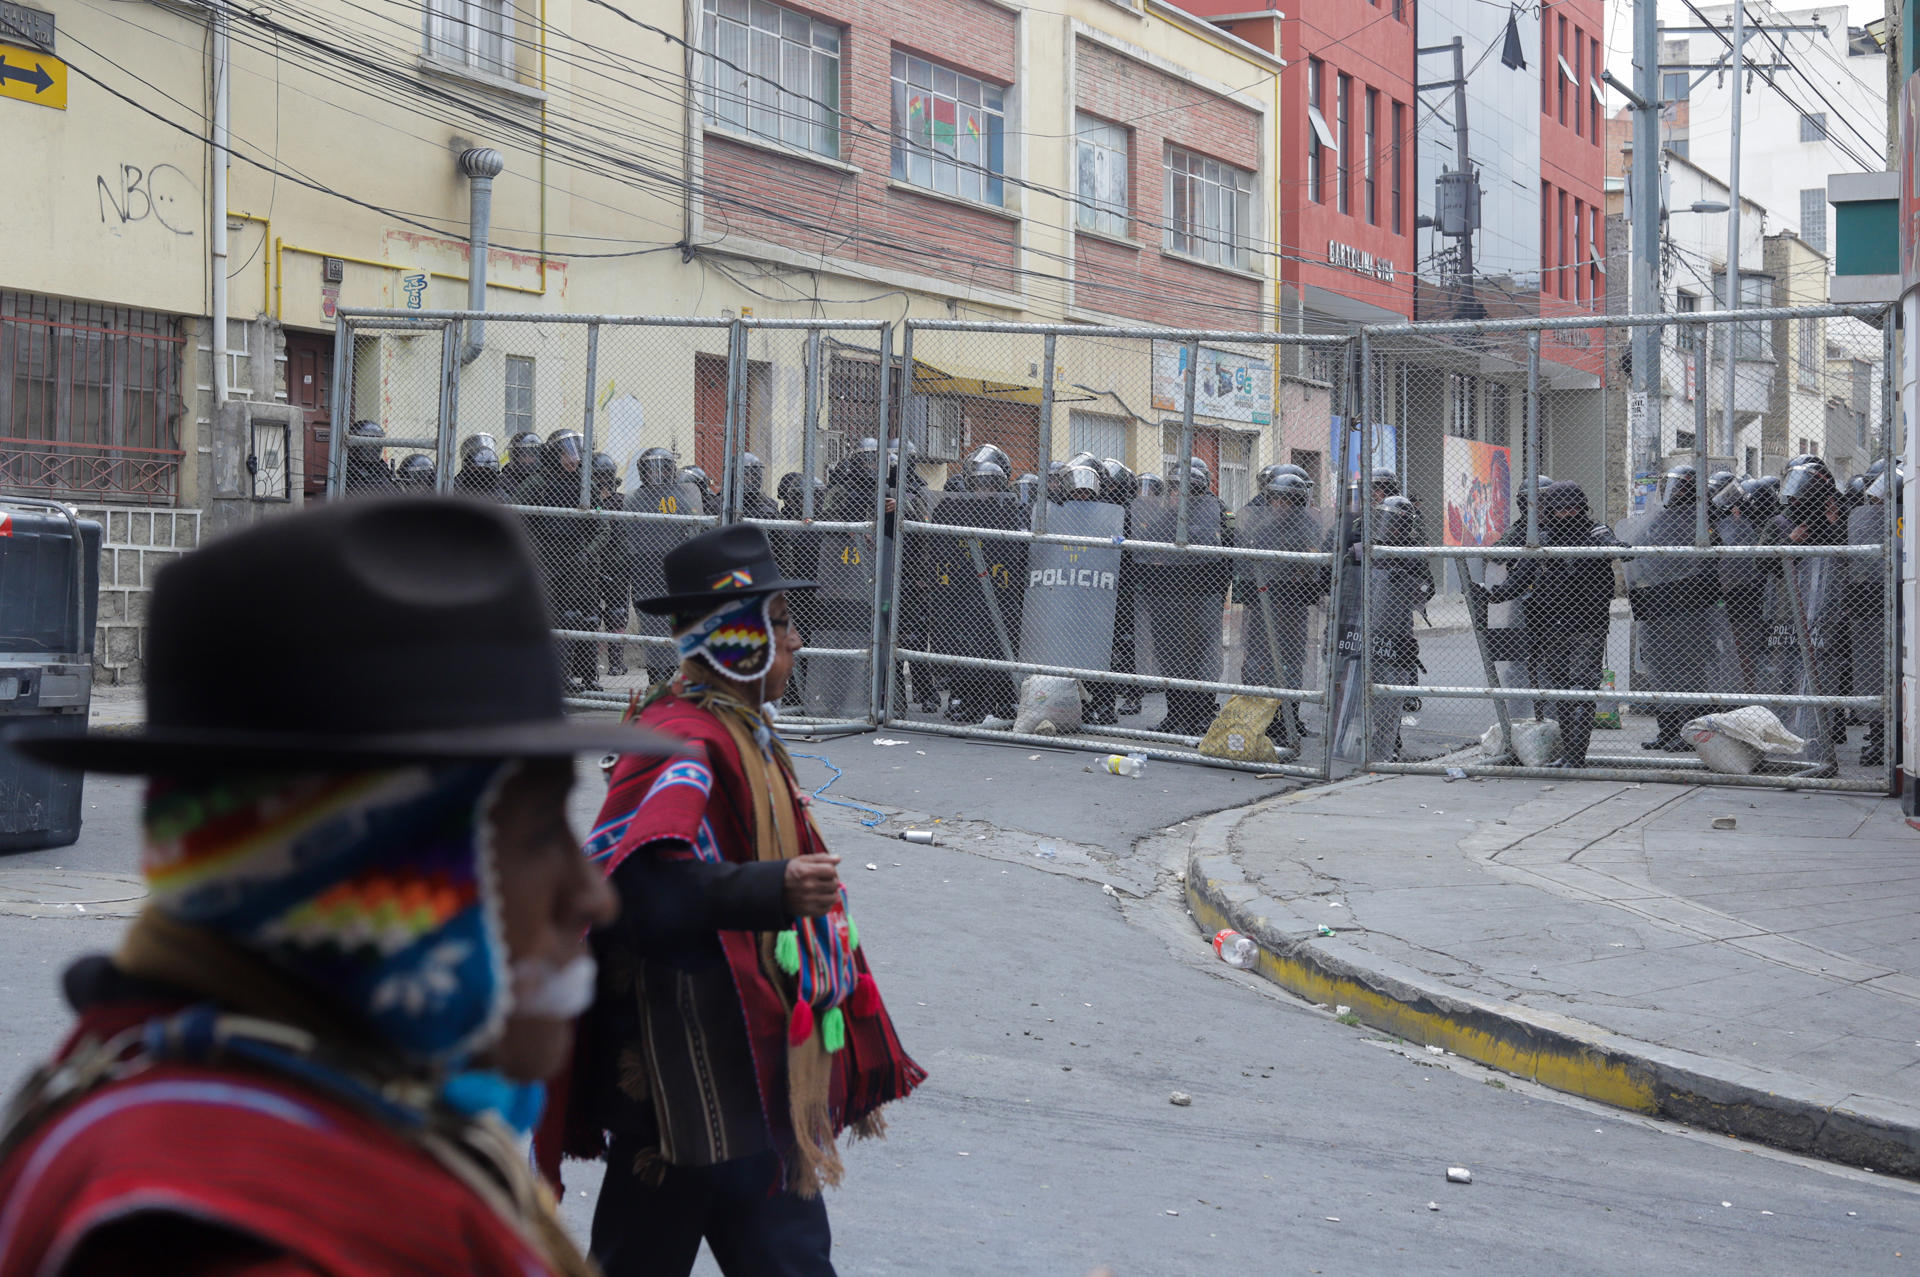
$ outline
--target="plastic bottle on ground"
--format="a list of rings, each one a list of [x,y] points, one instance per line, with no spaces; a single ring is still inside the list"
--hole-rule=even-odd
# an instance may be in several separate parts
[[[1114,775],[1137,778],[1142,775],[1147,759],[1145,755],[1137,753],[1108,755],[1104,761],[1105,771]]]
[[[1221,960],[1234,967],[1244,969],[1254,967],[1258,956],[1258,948],[1252,940],[1231,929],[1223,929],[1213,937],[1213,946]]]

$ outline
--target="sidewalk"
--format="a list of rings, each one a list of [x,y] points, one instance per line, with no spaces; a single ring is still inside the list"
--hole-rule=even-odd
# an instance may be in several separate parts
[[[1237,928],[1262,944],[1261,973],[1313,1002],[1347,1006],[1365,1023],[1588,1098],[1879,1171],[1920,1176],[1920,838],[1903,823],[1897,799],[1588,781],[1449,781],[1425,776],[1368,776],[1255,804],[1216,822],[1190,854],[1186,894],[1200,929]]]

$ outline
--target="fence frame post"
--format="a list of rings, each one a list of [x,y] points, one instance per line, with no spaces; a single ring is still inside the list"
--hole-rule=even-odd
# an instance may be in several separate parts
[[[1057,333],[1050,331],[1043,336],[1041,398],[1037,444],[1038,477],[1041,485],[1035,504],[1032,520],[1033,530],[1039,535],[1047,532],[1049,496],[1049,471],[1051,466],[1054,419],[1054,381],[1053,372],[1056,356]]]
[[[442,361],[441,400],[436,439],[439,462],[436,473],[436,490],[443,493],[449,490],[453,440],[458,433],[459,381],[463,366],[457,357],[462,341],[460,324],[450,323],[441,327]]]
[[[815,516],[814,501],[814,479],[818,469],[817,443],[822,372],[821,366],[822,334],[818,326],[807,329],[805,392],[804,397],[802,455],[803,465],[803,488],[801,500],[801,518],[810,520]]]
[[[595,419],[597,403],[597,366],[600,323],[596,321],[588,324],[585,357],[586,361],[582,432],[583,436],[580,475],[580,508],[584,510],[592,508],[593,458],[595,451]]]
[[[330,406],[330,428],[328,446],[327,497],[337,499],[344,491],[344,477],[343,464],[346,454],[345,436],[350,424],[349,386],[351,382],[349,366],[355,343],[349,318],[342,314],[336,318]]]
[[[1184,402],[1180,440],[1175,474],[1170,481],[1177,484],[1175,544],[1184,547],[1189,543],[1190,527],[1189,489],[1194,431],[1194,415],[1198,361],[1201,345],[1196,336],[1186,346],[1187,357],[1184,375]]]
[[[887,466],[890,440],[897,437],[902,445],[892,487],[899,491],[904,485],[907,464],[904,431],[895,436],[896,419],[903,427],[907,413],[891,411],[891,380],[894,324],[888,323],[882,327],[880,338],[880,373],[877,397],[877,417],[873,563],[874,603],[870,642],[869,723],[878,726],[892,720],[893,706],[892,653],[898,637],[900,580],[901,534],[898,524],[890,544],[886,534],[886,502],[889,498]],[[910,323],[905,328],[902,396],[911,395],[913,329]],[[889,574],[883,570],[885,557],[892,557],[893,607],[884,607]],[[896,492],[896,508],[904,518],[904,508]]]
[[[1355,460],[1358,479],[1356,490],[1360,507],[1360,628],[1362,636],[1360,685],[1362,697],[1360,707],[1362,770],[1368,769],[1377,760],[1373,757],[1374,677],[1372,657],[1373,645],[1371,619],[1374,518],[1371,496],[1373,444],[1369,396],[1371,385],[1371,334],[1362,328],[1357,346],[1359,363],[1358,371],[1360,431],[1359,450]]]
[[[1880,428],[1882,436],[1881,456],[1886,496],[1883,502],[1882,559],[1883,653],[1881,689],[1881,724],[1885,793],[1898,792],[1897,747],[1903,732],[1899,713],[1901,638],[1898,620],[1901,527],[1904,499],[1895,478],[1898,407],[1898,385],[1894,371],[1898,350],[1896,326],[1901,310],[1896,303],[1883,312]]]

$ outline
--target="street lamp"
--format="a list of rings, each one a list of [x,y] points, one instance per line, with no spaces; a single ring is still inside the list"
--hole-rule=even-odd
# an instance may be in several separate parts
[[[1730,205],[1724,201],[1703,200],[1696,201],[1690,205],[1687,211],[1697,214],[1710,214],[1725,213],[1730,210]]]

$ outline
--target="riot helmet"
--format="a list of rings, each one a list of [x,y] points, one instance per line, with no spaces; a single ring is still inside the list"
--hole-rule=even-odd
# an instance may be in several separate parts
[[[1167,486],[1165,479],[1157,473],[1149,471],[1139,474],[1137,481],[1137,489],[1139,497],[1165,498]]]
[[[712,495],[712,487],[710,479],[706,471],[697,465],[682,467],[677,476],[677,482],[692,484],[700,493]]]
[[[757,455],[751,452],[744,452],[740,455],[738,475],[742,491],[749,495],[758,495],[762,492],[764,485],[765,465]]]
[[[1395,494],[1384,498],[1377,512],[1376,537],[1380,544],[1393,545],[1417,545],[1420,522],[1418,509],[1410,499],[1402,495]]]
[[[402,460],[397,468],[396,479],[404,487],[415,490],[431,491],[435,487],[436,469],[432,458],[423,453],[413,453]]]
[[[1736,478],[1731,471],[1723,468],[1712,472],[1709,478],[1708,487],[1710,498],[1716,496],[1727,487],[1736,483]]]
[[[1275,496],[1282,503],[1298,507],[1305,507],[1311,500],[1313,486],[1310,481],[1298,475],[1281,472],[1272,475],[1262,489],[1264,493]]]
[[[1780,497],[1788,516],[1798,522],[1804,522],[1819,516],[1823,511],[1826,499],[1839,496],[1837,485],[1824,465],[1802,464],[1789,470],[1781,482]]]
[[[499,450],[497,440],[491,433],[480,432],[462,439],[459,448],[459,460],[462,467],[470,464],[474,455],[482,451],[494,454],[497,460]]]
[[[1883,467],[1882,471],[1874,476],[1872,482],[1866,487],[1865,496],[1867,500],[1883,502],[1887,501],[1888,486],[1888,472]],[[1891,471],[1893,502],[1898,503],[1902,500],[1904,473],[1899,466]]]
[[[1066,465],[1070,467],[1077,466],[1084,466],[1097,469],[1100,463],[1098,458],[1088,451],[1080,450],[1067,459]]]
[[[1007,453],[997,445],[992,443],[983,443],[972,451],[966,459],[969,464],[985,461],[998,466],[1004,475],[1010,475],[1014,472],[1011,460]]]
[[[509,442],[510,461],[521,466],[532,466],[537,460],[541,445],[538,435],[530,431],[523,431],[513,436]]]
[[[1755,524],[1763,524],[1781,511],[1779,492],[1782,482],[1775,476],[1763,476],[1741,484],[1742,499],[1740,503],[1748,518]]]
[[[1740,508],[1744,502],[1753,480],[1733,480],[1726,482],[1712,485],[1711,505],[1715,513],[1724,515]]]
[[[1098,500],[1101,492],[1101,474],[1095,467],[1086,465],[1069,465],[1062,474],[1062,486],[1067,500]]]
[[[1043,484],[1037,475],[1029,472],[1021,475],[1013,485],[1023,505],[1032,506],[1036,501]]]
[[[1099,468],[1103,476],[1102,499],[1113,504],[1124,504],[1132,499],[1137,487],[1135,475],[1125,464],[1117,459],[1109,457],[1100,461]]]
[[[1514,495],[1514,501],[1521,510],[1526,510],[1528,502],[1528,486],[1523,483],[1517,486]],[[1544,474],[1536,475],[1535,488],[1543,494],[1554,482],[1550,477]]]
[[[638,486],[666,486],[674,483],[678,466],[677,459],[669,449],[655,446],[646,449],[637,455],[632,464],[632,471]]]
[[[1260,488],[1264,489],[1273,476],[1281,470],[1281,465],[1277,463],[1270,463],[1259,470],[1257,474],[1257,483]]]
[[[490,449],[483,448],[469,451],[460,473],[470,471],[499,473],[501,464],[497,453]]]
[[[583,436],[578,430],[563,429],[551,432],[542,448],[542,458],[555,468],[571,471],[577,471],[584,457]]]
[[[964,478],[964,490],[974,491],[1005,492],[1009,486],[1006,471],[993,460],[981,458],[969,463]]]
[[[1784,482],[1785,473],[1806,466],[1813,466],[1828,473],[1831,478],[1831,472],[1825,461],[1816,454],[1812,453],[1802,453],[1789,459],[1783,471],[1782,477]]]
[[[1370,486],[1376,497],[1402,495],[1402,487],[1398,475],[1391,468],[1381,467],[1371,471]]]
[[[776,491],[777,500],[784,505],[797,500],[805,477],[799,472],[788,472],[779,479]]]
[[[1695,485],[1696,473],[1692,465],[1682,464],[1671,468],[1663,477],[1663,507],[1674,508],[1693,503],[1695,496]]]
[[[353,422],[349,429],[349,436],[359,438],[385,438],[385,431],[375,422],[368,419]]]
[[[617,483],[619,479],[619,467],[614,457],[604,452],[595,452],[592,457],[592,470],[595,483]]]
[[[1207,493],[1211,490],[1212,482],[1210,468],[1204,459],[1196,455],[1191,457],[1187,478],[1189,491],[1195,494]]]
[[[346,463],[348,470],[361,472],[362,481],[368,478],[374,473],[387,471],[382,448],[373,446],[348,446]],[[349,437],[356,439],[385,439],[385,431],[372,419],[353,422],[349,428]]]

